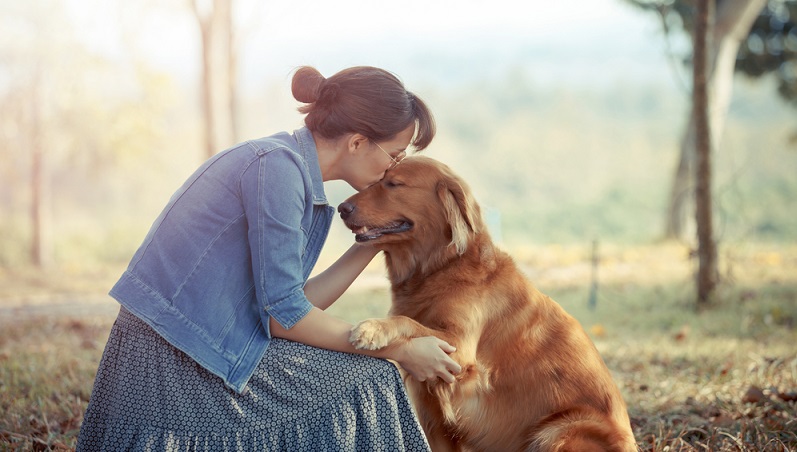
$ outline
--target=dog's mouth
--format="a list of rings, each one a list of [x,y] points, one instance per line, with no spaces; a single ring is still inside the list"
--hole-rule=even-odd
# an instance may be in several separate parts
[[[383,226],[372,226],[350,225],[349,227],[355,235],[355,240],[358,242],[367,242],[381,237],[385,235],[406,232],[412,228],[412,223],[405,221],[395,221]]]

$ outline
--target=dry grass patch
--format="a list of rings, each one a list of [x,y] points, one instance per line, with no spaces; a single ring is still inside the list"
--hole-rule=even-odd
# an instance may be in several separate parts
[[[797,249],[749,247],[724,250],[722,267],[724,282],[713,305],[699,312],[694,309],[688,251],[676,246],[626,248],[604,249],[599,270],[600,281],[596,309],[588,308],[590,282],[589,249],[542,249],[529,251],[522,262],[537,285],[559,302],[582,323],[592,337],[614,375],[628,404],[635,434],[642,451],[776,451],[797,450],[797,254]],[[94,276],[83,282],[57,277],[55,289],[49,292],[42,287],[12,287],[37,277],[12,278],[0,271],[6,304],[0,298],[0,413],[0,450],[67,450],[74,448],[79,427],[89,397],[96,369],[116,310],[97,301],[79,309],[69,304],[81,299],[77,287],[110,286]],[[376,275],[366,275],[369,282],[352,291],[331,308],[331,312],[352,322],[385,315],[390,301],[386,285],[373,284],[381,270],[375,268]],[[15,292],[40,297],[33,308],[19,305],[26,300],[12,297]]]

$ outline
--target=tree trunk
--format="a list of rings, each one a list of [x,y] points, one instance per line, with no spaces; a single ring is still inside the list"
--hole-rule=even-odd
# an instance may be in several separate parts
[[[240,141],[240,130],[238,112],[238,58],[236,38],[233,17],[233,11],[232,0],[226,0],[226,15],[224,18],[226,31],[225,36],[225,43],[227,59],[226,70],[227,68],[227,101],[231,144],[236,143]]]
[[[30,174],[31,192],[30,220],[31,224],[31,235],[30,258],[33,265],[41,269],[50,266],[53,262],[50,229],[50,218],[48,214],[50,210],[49,197],[49,179],[46,169],[46,160],[44,156],[44,148],[41,124],[43,120],[42,114],[43,102],[41,91],[43,89],[39,70],[37,68],[31,84],[32,94],[30,103],[29,132],[29,140],[31,156],[31,170]]]
[[[696,194],[695,199],[699,265],[697,277],[697,307],[704,305],[709,301],[717,282],[717,253],[713,235],[711,173],[711,125],[709,121],[708,62],[710,44],[709,39],[712,23],[711,19],[714,0],[698,0],[694,37],[693,70],[693,112],[697,153],[695,178],[696,184]]]
[[[208,18],[206,12],[202,11],[196,0],[192,0],[191,4],[199,26],[201,42],[202,61],[200,79],[200,94],[202,121],[202,131],[204,152],[206,159],[216,153],[215,133],[213,114],[212,89],[213,82],[212,73],[211,42],[212,31],[211,26],[212,22]]]
[[[719,148],[732,94],[736,58],[742,41],[746,39],[755,20],[766,5],[767,0],[724,0],[719,5],[715,15],[715,24],[711,33],[714,45],[708,49],[707,70],[710,94],[709,120],[714,147]],[[671,239],[684,237],[686,219],[692,186],[692,163],[695,158],[694,112],[692,109],[680,146],[680,158],[674,174],[667,207],[664,236]]]
[[[202,70],[200,92],[202,107],[204,148],[206,158],[213,156],[216,152],[237,142],[237,106],[236,102],[237,80],[237,62],[233,31],[232,0],[221,0],[205,1],[200,6],[200,0],[192,0],[192,6],[201,32]]]
[[[692,167],[691,163],[694,158],[695,131],[694,110],[691,110],[685,134],[681,142],[679,161],[674,174],[670,192],[666,217],[664,238],[670,239],[684,238],[687,221],[686,214],[691,195]]]

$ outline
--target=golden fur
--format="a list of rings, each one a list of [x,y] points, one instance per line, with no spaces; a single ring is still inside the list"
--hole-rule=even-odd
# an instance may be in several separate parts
[[[458,348],[452,356],[463,368],[453,385],[441,380],[422,382],[407,378],[408,387],[433,450],[516,451],[637,451],[625,404],[600,355],[578,322],[528,281],[509,255],[495,247],[485,228],[480,210],[467,185],[445,165],[428,157],[413,156],[388,172],[383,180],[350,198],[339,207],[342,217],[359,241],[383,249],[392,288],[391,318],[365,320],[352,329],[351,343],[362,349],[378,349],[408,338],[435,335]]]

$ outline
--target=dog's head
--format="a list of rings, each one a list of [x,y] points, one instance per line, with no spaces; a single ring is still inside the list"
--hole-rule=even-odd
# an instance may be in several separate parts
[[[338,210],[347,227],[355,233],[357,241],[375,246],[389,253],[405,251],[419,259],[433,257],[444,251],[460,255],[466,251],[474,236],[485,229],[479,207],[475,201],[468,186],[443,163],[427,157],[413,156],[404,159],[399,165],[387,172],[381,181],[354,195],[341,204]]]

